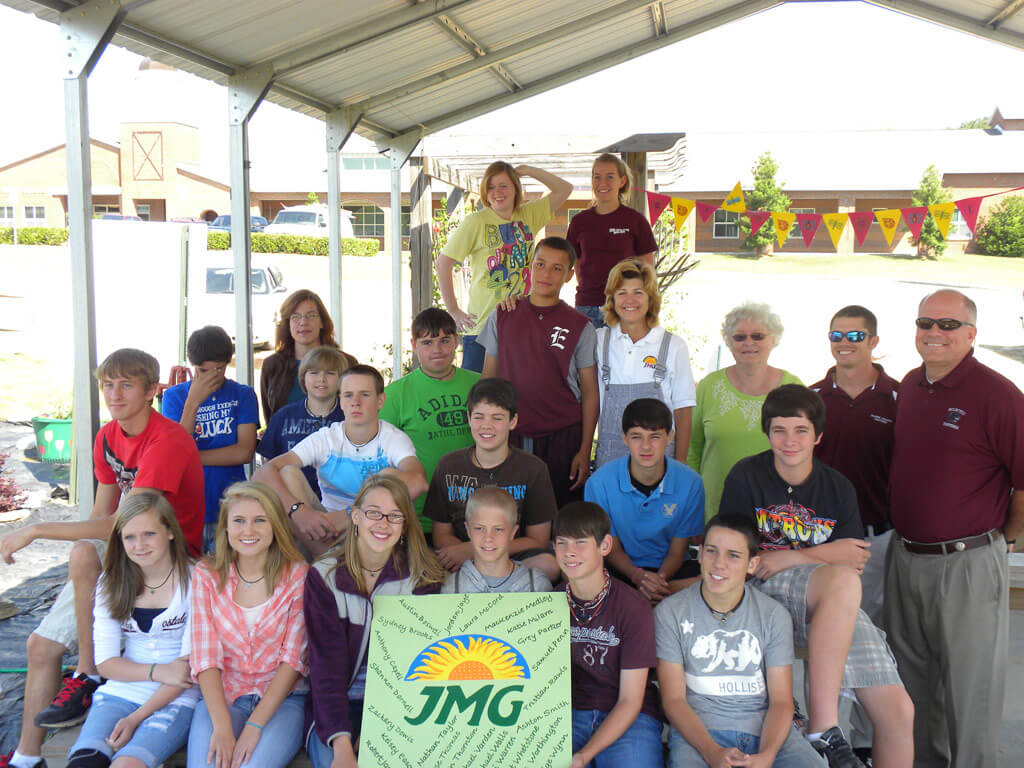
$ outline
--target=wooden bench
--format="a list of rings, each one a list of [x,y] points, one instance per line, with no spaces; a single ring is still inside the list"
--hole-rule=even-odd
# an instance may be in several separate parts
[[[46,761],[48,768],[66,768],[68,751],[73,745],[78,736],[81,726],[55,731],[53,737],[45,742],[42,748],[42,756]],[[186,768],[186,751],[182,748],[163,764],[163,768]],[[300,750],[299,754],[289,763],[290,768],[312,768],[312,765],[304,750]]]

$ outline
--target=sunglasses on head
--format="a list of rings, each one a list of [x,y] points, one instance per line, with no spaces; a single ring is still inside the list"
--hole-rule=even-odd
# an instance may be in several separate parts
[[[867,338],[868,334],[863,331],[852,331],[844,332],[833,330],[828,333],[828,337],[830,341],[836,343],[842,341],[844,338],[849,341],[855,343],[859,343],[863,341]]]
[[[962,326],[967,326],[974,327],[974,323],[948,318],[935,319],[927,317],[918,317],[915,322],[917,327],[923,330],[930,330],[933,326],[938,325],[939,329],[943,331],[953,331],[958,329]]]
[[[734,333],[731,337],[735,343],[741,343],[747,340],[748,334],[744,333]],[[754,341],[761,341],[767,338],[767,334],[759,332],[754,332],[749,334],[750,339]]]

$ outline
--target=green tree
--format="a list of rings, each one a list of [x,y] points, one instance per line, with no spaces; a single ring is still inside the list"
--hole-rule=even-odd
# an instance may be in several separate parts
[[[309,205],[317,205],[319,202],[319,198],[315,192],[308,192],[306,203]]]
[[[927,206],[952,201],[951,191],[942,186],[941,174],[934,165],[930,165],[924,172],[919,186],[912,198],[912,206]],[[923,259],[936,260],[945,250],[946,242],[932,216],[928,215],[925,219],[918,238],[912,242],[917,248],[918,256]]]
[[[748,210],[783,212],[789,208],[791,201],[782,190],[783,184],[776,181],[778,166],[770,152],[764,152],[759,156],[752,169],[754,180],[754,188],[746,193],[745,200]],[[756,235],[752,235],[749,218],[740,216],[739,227],[743,241],[740,246],[745,250],[754,251],[759,259],[763,255],[772,255],[776,234],[773,221],[770,219],[764,223]]]
[[[988,117],[980,117],[966,121],[965,121],[960,124],[959,129],[987,129],[991,127]]]
[[[1024,257],[1024,196],[1015,195],[1005,199],[996,207],[989,214],[978,226],[975,235],[979,249],[983,254],[1008,257]]]

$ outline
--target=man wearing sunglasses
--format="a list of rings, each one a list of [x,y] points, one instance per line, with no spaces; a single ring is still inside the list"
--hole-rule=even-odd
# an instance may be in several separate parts
[[[890,513],[895,532],[888,554],[884,615],[892,649],[915,706],[915,765],[996,767],[1003,711],[1008,647],[1008,569],[1006,544],[1024,531],[1024,396],[1012,382],[974,359],[977,313],[975,302],[955,290],[939,290],[920,302],[915,343],[924,365],[909,372],[900,384],[890,482]]]

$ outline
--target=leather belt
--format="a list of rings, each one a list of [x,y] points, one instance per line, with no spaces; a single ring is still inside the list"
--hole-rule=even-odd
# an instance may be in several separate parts
[[[938,554],[943,555],[963,552],[994,543],[999,533],[997,529],[993,529],[985,533],[969,537],[947,541],[926,543],[912,541],[901,537],[905,549],[909,552],[917,554]]]

